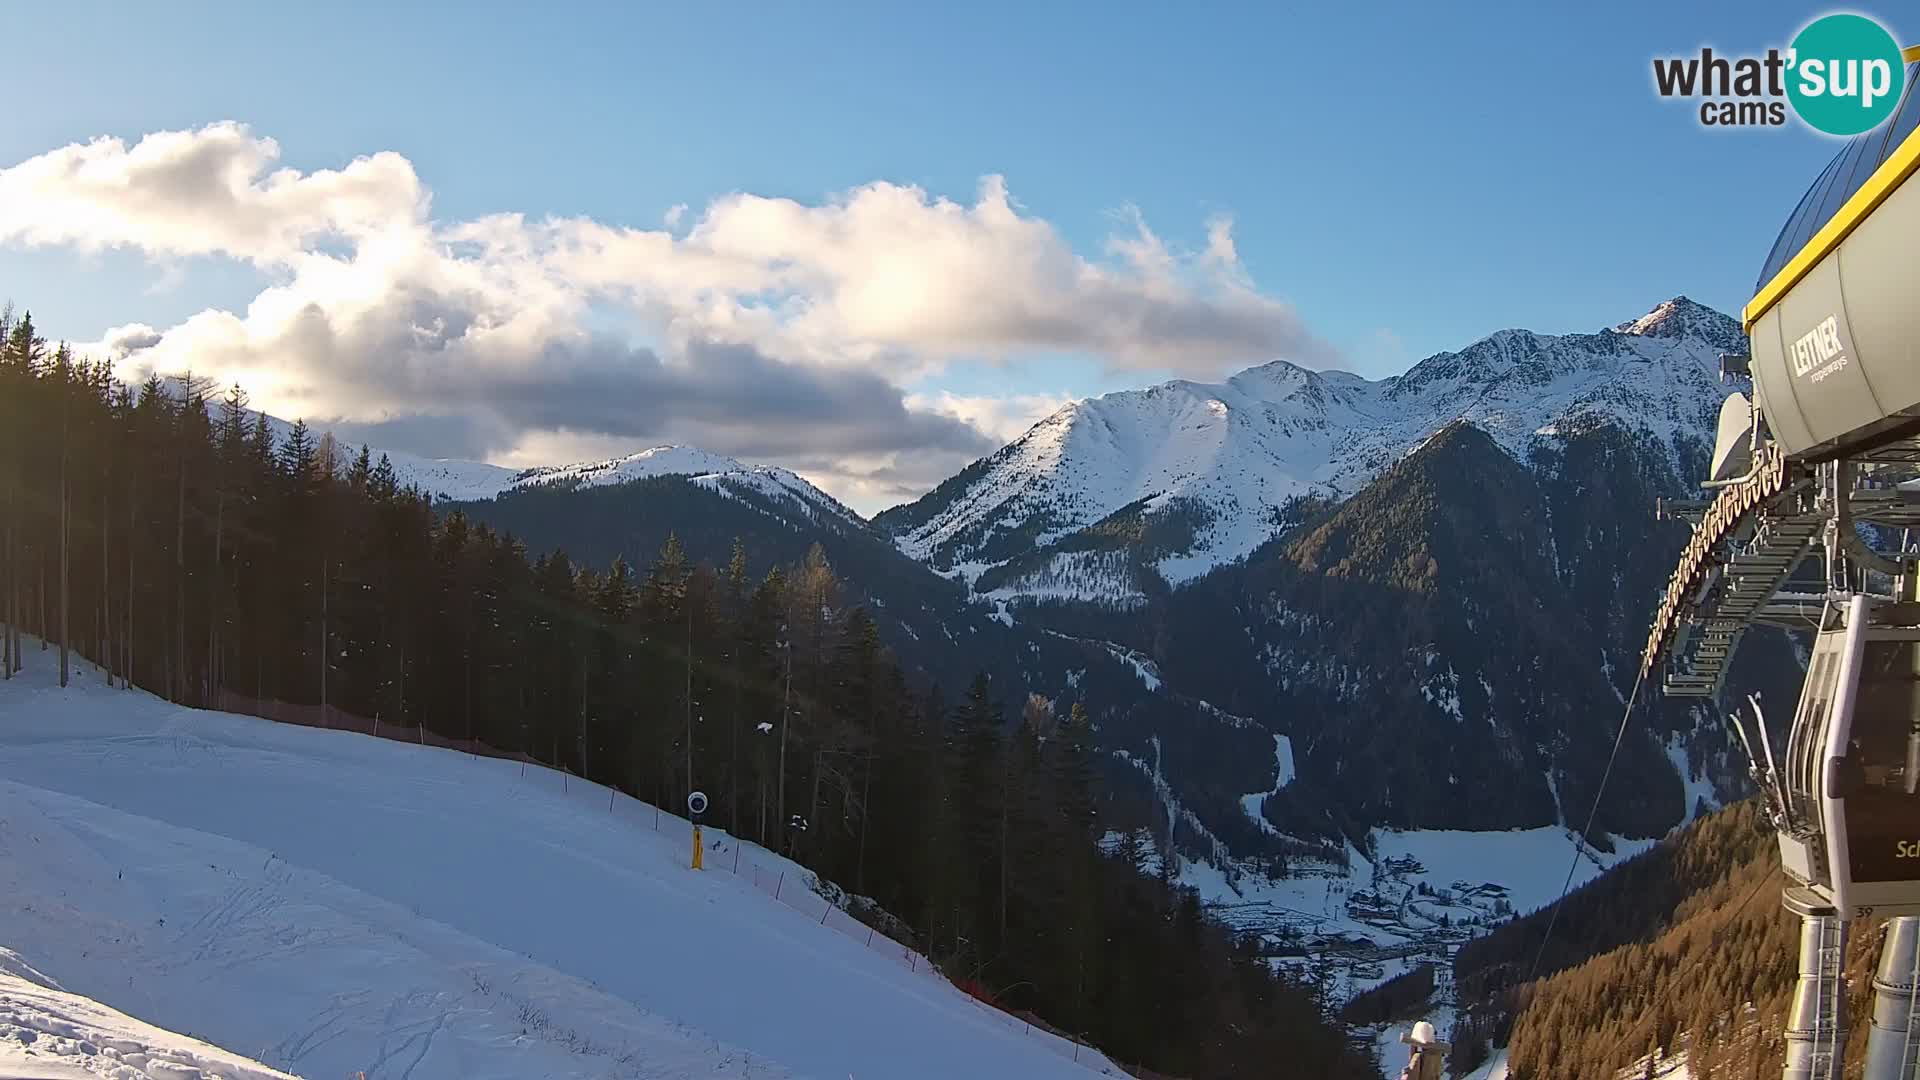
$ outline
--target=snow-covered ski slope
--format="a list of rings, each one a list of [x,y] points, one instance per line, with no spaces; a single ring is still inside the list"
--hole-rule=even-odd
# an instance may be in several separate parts
[[[142,692],[112,691],[89,665],[65,692],[52,685],[53,654],[30,651],[28,671],[0,688],[0,941],[69,991],[302,1076],[474,1080],[492,1077],[805,1077],[858,1080],[1119,1075],[1099,1056],[1038,1032],[975,1002],[880,937],[870,945],[805,885],[804,871],[752,845],[742,845],[737,876],[733,841],[711,830],[706,872],[691,872],[685,822],[628,799],[546,770],[438,749],[172,706]]]
[[[197,1039],[156,1028],[85,997],[69,993],[12,951],[0,948],[0,1077],[51,1080],[106,1077],[110,1080],[284,1080],[290,1075],[248,1060]]]

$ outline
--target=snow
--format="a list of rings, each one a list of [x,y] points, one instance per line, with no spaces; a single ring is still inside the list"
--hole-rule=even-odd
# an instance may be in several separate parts
[[[1651,1075],[1654,1080],[1692,1080],[1692,1073],[1687,1064],[1687,1055],[1682,1052],[1663,1057],[1655,1064]],[[1635,1063],[1620,1071],[1617,1075],[1618,1080],[1641,1080],[1648,1076],[1649,1057],[1644,1056]]]
[[[305,1076],[406,1076],[414,1080],[505,1077],[1077,1077],[1113,1067],[1095,1054],[1036,1031],[963,995],[909,952],[868,931],[806,887],[804,870],[711,829],[706,873],[688,870],[688,824],[648,806],[547,770],[425,747],[171,706],[143,693],[111,690],[85,665],[72,689],[52,688],[47,658],[30,651],[25,675],[0,685],[0,938],[73,993]]]
[[[1009,609],[1008,602],[1004,599],[999,599],[994,602],[994,610],[987,616],[1009,628],[1015,626],[1015,620]]]
[[[1049,629],[1046,633],[1058,639],[1100,646],[1114,659],[1132,670],[1144,687],[1150,692],[1159,690],[1162,682],[1158,667],[1152,659],[1137,650],[1107,641],[1077,637]],[[1201,703],[1208,709],[1229,722],[1247,723],[1245,718],[1235,717]],[[1068,676],[1070,685],[1078,685],[1078,677],[1069,672]]]
[[[1702,772],[1691,768],[1683,734],[1677,733],[1670,737],[1665,746],[1667,756],[1684,786],[1686,803],[1684,823],[1694,820],[1697,808],[1704,804],[1710,810],[1719,807],[1712,780]]]
[[[1274,735],[1276,767],[1276,776],[1273,788],[1269,791],[1255,792],[1242,796],[1241,803],[1246,816],[1267,833],[1277,836],[1281,835],[1261,812],[1261,804],[1270,795],[1276,795],[1297,777],[1290,737],[1283,735]]]
[[[570,484],[586,487],[609,486],[662,476],[683,476],[702,487],[731,499],[747,492],[800,511],[810,520],[826,516],[857,524],[861,519],[838,501],[789,470],[768,466],[749,466],[734,459],[688,446],[665,445],[602,461],[529,469],[514,474],[489,491],[483,485],[468,487],[467,494],[452,497],[475,499],[492,498],[511,489],[547,484]],[[403,481],[415,480],[415,475],[400,470]]]
[[[903,551],[917,559],[955,564],[969,584],[997,562],[983,555],[996,536],[1033,527],[1039,550],[1136,502],[1147,501],[1148,512],[1196,508],[1196,536],[1188,549],[1162,553],[1155,567],[1169,584],[1182,584],[1249,553],[1272,537],[1279,511],[1296,495],[1348,496],[1454,420],[1474,422],[1522,462],[1534,444],[1604,422],[1638,433],[1673,456],[1676,438],[1710,431],[1723,393],[1717,359],[1739,332],[1731,319],[1679,298],[1635,320],[1592,334],[1546,335],[1504,330],[1461,350],[1429,357],[1403,375],[1376,381],[1337,371],[1311,371],[1283,360],[1253,367],[1217,385],[1180,380],[1068,404],[988,459],[979,474],[921,524],[896,538]],[[1056,597],[1082,587],[1088,600],[1104,601],[1137,585],[1089,570],[1108,563],[1081,555],[1084,565],[1067,564],[1004,585],[1014,594]]]
[[[1447,965],[1458,945],[1512,915],[1536,909],[1558,898],[1574,853],[1572,833],[1559,827],[1496,832],[1374,830],[1370,835],[1371,859],[1348,843],[1344,863],[1294,858],[1286,878],[1270,878],[1253,862],[1223,858],[1195,861],[1182,858],[1177,879],[1196,890],[1216,917],[1244,932],[1266,935],[1277,951],[1274,964],[1311,978],[1314,964],[1324,964],[1329,995],[1337,1004],[1422,962]],[[1601,853],[1582,844],[1575,887],[1654,843],[1615,839],[1613,853]],[[1259,812],[1250,795],[1242,800],[1251,817]]]
[[[1572,831],[1551,826],[1531,829],[1490,832],[1435,830],[1404,832],[1377,830],[1372,835],[1381,859],[1412,857],[1427,869],[1424,877],[1431,883],[1495,883],[1504,887],[1516,912],[1534,911],[1558,898],[1575,850]],[[1618,862],[1651,848],[1657,841],[1613,838],[1614,853],[1601,853],[1583,844],[1572,884],[1575,889]]]
[[[192,1077],[225,1080],[279,1080],[290,1076],[195,1039],[149,1025],[90,999],[67,992],[11,950],[0,948],[0,1076],[62,1080],[103,1077],[113,1080],[187,1080]]]
[[[375,463],[385,453],[401,486],[414,486],[440,500],[467,501],[488,499],[513,486],[525,471],[486,463],[453,459],[432,459],[402,452],[369,450]]]
[[[1133,670],[1143,685],[1150,691],[1157,691],[1161,685],[1161,680],[1158,674],[1157,667],[1153,662],[1135,651],[1115,648],[1111,650],[1116,657],[1125,661]]]
[[[1450,666],[1444,674],[1435,674],[1422,688],[1422,694],[1425,700],[1453,719],[1456,723],[1465,721],[1458,689],[1459,676]]]
[[[1297,776],[1294,757],[1290,738],[1285,735],[1274,735],[1276,762],[1276,784],[1274,789],[1276,793],[1292,782]]]
[[[1144,687],[1150,692],[1159,690],[1162,684],[1157,665],[1146,655],[1133,649],[1108,642],[1100,642],[1115,659],[1130,667]]]

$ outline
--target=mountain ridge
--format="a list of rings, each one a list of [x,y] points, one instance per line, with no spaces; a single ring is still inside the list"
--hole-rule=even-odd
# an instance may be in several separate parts
[[[1035,564],[1032,548],[1062,556],[1062,542],[1134,503],[1147,515],[1184,517],[1192,537],[1183,543],[1145,552],[1144,568],[1175,587],[1252,552],[1276,533],[1291,499],[1345,498],[1453,420],[1466,419],[1485,429],[1512,457],[1525,462],[1534,441],[1612,423],[1649,437],[1680,465],[1719,405],[1718,356],[1741,340],[1734,320],[1682,296],[1661,303],[1640,317],[1592,333],[1549,335],[1518,329],[1499,330],[1458,351],[1434,354],[1398,376],[1372,381],[1345,371],[1316,372],[1282,360],[1247,368],[1216,384],[1179,380],[1071,403],[914,502],[874,516],[909,555],[992,596],[1010,599],[1059,595],[1044,576],[1072,568]],[[1118,572],[1081,590],[1082,600],[1124,600],[1140,590]],[[1027,564],[1022,574],[1006,570],[1016,558]]]

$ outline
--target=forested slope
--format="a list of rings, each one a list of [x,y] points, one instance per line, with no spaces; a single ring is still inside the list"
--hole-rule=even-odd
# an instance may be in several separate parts
[[[1525,917],[1462,949],[1455,968],[1461,999],[1476,1003],[1455,1034],[1457,1065],[1469,1066],[1488,1041],[1510,1025],[1509,1068],[1512,1080],[1611,1076],[1630,1066],[1684,1053],[1694,1080],[1776,1075],[1784,1048],[1781,1035],[1795,977],[1799,922],[1779,905],[1783,879],[1773,835],[1757,802],[1749,799],[1703,819],[1566,898],[1540,968],[1548,977],[1527,985],[1551,910]],[[1867,1016],[1880,922],[1856,924],[1849,954],[1852,1016]],[[1852,1033],[1849,1076],[1858,1076],[1866,1025],[1857,1022]]]

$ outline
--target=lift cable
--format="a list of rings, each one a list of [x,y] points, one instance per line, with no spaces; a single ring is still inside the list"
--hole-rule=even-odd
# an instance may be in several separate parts
[[[1554,931],[1562,905],[1569,892],[1583,854],[1583,846],[1595,823],[1602,799],[1613,771],[1641,689],[1646,677],[1647,665],[1643,665],[1626,700],[1625,707],[1607,762],[1583,829],[1573,837],[1574,851],[1560,894],[1552,906],[1547,926],[1533,961],[1527,983],[1533,982],[1538,976],[1543,957]]]

